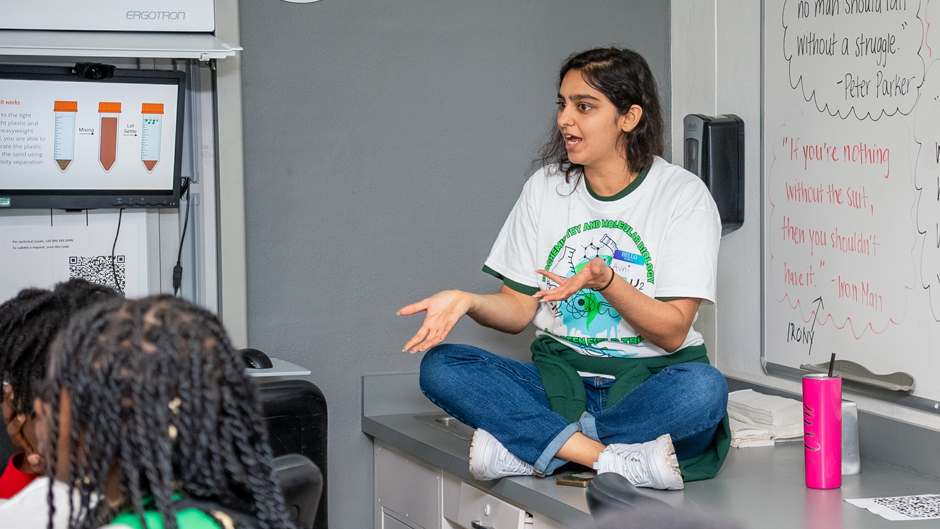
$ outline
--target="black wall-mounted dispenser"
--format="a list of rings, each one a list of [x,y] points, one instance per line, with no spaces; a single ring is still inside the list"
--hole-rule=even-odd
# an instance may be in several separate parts
[[[737,116],[730,114],[713,117],[697,114],[689,114],[683,120],[684,138],[684,167],[701,178],[709,189],[718,207],[722,225],[722,236],[741,227],[744,221],[744,122]]]

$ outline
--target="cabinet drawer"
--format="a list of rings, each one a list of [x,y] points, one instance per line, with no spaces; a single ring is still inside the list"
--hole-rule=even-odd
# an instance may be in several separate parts
[[[462,481],[460,489],[460,498],[456,523],[467,529],[476,529],[477,527],[489,529],[526,529],[527,514],[525,510],[504,501]],[[533,519],[529,516],[530,525]]]
[[[382,512],[386,519],[377,520],[377,527],[398,527],[395,522],[410,527],[416,527],[422,529],[441,529],[441,473],[428,468],[423,464],[380,443],[376,443],[374,454],[375,474],[375,505],[376,513]]]

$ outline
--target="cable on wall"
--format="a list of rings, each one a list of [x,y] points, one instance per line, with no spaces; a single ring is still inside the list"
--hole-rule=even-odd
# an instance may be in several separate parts
[[[120,284],[116,273],[115,258],[115,252],[120,230],[123,211],[125,209],[120,207],[116,233],[112,248],[111,259],[111,265],[113,278],[116,290],[123,296],[126,294]]]
[[[190,211],[190,187],[191,179],[187,177],[183,177],[181,184],[181,197],[185,192],[186,210],[184,220],[184,224],[180,241],[177,262],[173,270],[173,295],[176,296],[181,286],[182,276],[183,269],[181,265],[181,257],[185,238],[188,226],[188,222]]]

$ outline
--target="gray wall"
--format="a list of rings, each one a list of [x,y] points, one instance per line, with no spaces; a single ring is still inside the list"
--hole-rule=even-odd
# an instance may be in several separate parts
[[[402,347],[421,324],[421,317],[395,317],[396,309],[447,287],[493,293],[500,283],[479,271],[491,245],[530,171],[530,163],[554,121],[557,69],[570,53],[610,43],[632,47],[647,57],[660,83],[665,106],[669,108],[669,3],[615,0],[465,1],[402,0],[398,1],[325,0],[307,5],[267,0],[240,1],[244,119],[249,345],[313,369],[310,379],[322,389],[330,406],[329,465],[330,518],[332,528],[369,527],[372,523],[372,444],[360,431],[360,377],[365,374],[417,372],[420,356],[400,352]],[[532,333],[511,337],[480,328],[468,320],[458,323],[449,340],[471,343],[524,360]]]

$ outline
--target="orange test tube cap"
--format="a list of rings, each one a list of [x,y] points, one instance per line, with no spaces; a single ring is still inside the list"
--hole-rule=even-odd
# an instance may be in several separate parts
[[[141,113],[144,114],[164,114],[164,104],[143,103]]]
[[[54,112],[77,112],[77,101],[54,101]]]
[[[99,113],[121,113],[121,103],[117,102],[99,102]]]

